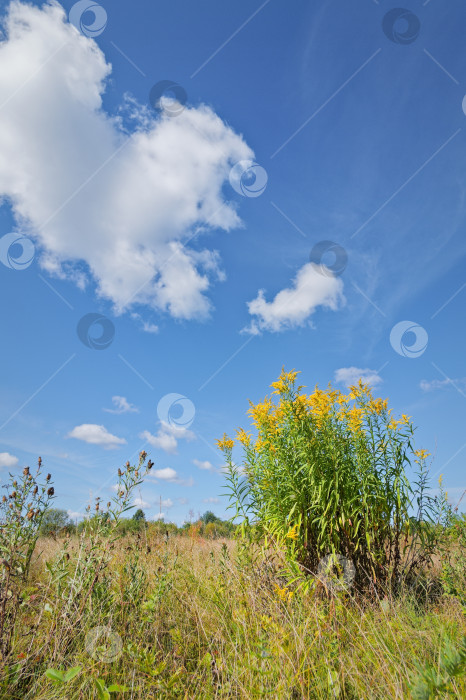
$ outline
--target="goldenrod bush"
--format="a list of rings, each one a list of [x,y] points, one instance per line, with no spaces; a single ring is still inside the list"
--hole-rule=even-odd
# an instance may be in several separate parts
[[[426,450],[415,451],[413,441],[414,428],[409,416],[395,417],[387,399],[374,398],[369,386],[360,382],[345,393],[330,387],[307,394],[296,383],[297,371],[284,372],[271,386],[274,392],[260,403],[251,405],[249,412],[256,430],[256,438],[242,428],[237,431],[237,440],[243,447],[243,463],[240,469],[233,461],[234,441],[226,436],[217,443],[224,452],[228,465],[228,485],[235,510],[265,543],[274,542],[285,548],[291,572],[303,582],[303,574],[317,573],[324,558],[334,563],[338,575],[338,563],[345,562],[354,569],[354,585],[357,590],[381,591],[399,584],[404,575],[413,577],[429,558],[433,549],[433,541],[425,542],[429,523],[441,509],[439,501],[426,495]],[[417,492],[408,480],[407,469],[416,463],[418,471]],[[417,517],[409,517],[414,503],[417,507]]]

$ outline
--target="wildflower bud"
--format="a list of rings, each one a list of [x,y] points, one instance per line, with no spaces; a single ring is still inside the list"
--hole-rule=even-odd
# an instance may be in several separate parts
[[[130,463],[128,460],[125,465],[128,469],[130,467]]]
[[[139,476],[139,472],[137,469],[135,472],[135,477],[138,478]]]
[[[111,503],[110,500],[107,504],[107,508],[110,508],[111,507]]]
[[[33,495],[36,495],[38,492],[38,486],[36,485],[33,491]]]
[[[2,501],[4,502],[8,501],[7,500],[6,496],[4,495],[3,494]]]
[[[52,474],[48,473],[46,479],[47,482],[50,481],[51,477],[51,475]]]
[[[17,480],[13,481],[13,485],[16,489],[17,485],[17,481],[15,481]]]
[[[23,475],[27,476],[28,474],[29,476],[29,467],[25,467],[23,470]]]
[[[154,464],[150,459],[147,465],[147,469],[150,470],[154,465]]]
[[[27,519],[30,521],[34,516],[34,511],[30,510],[27,514]]]
[[[145,460],[147,456],[147,454],[143,449],[140,454],[140,458],[143,460]]]
[[[38,464],[39,468],[40,468],[42,464],[42,460],[40,456],[39,456],[38,460]]]
[[[17,496],[17,495],[16,491],[13,491],[10,497],[11,498],[15,499]]]
[[[97,502],[95,506],[95,510],[98,511],[99,511],[99,503]]]
[[[120,468],[118,470],[118,476],[121,477],[123,473],[122,472]]]
[[[49,496],[53,496],[54,494],[54,487],[50,487],[47,491],[47,495]]]
[[[118,495],[121,497],[125,496],[124,495],[124,491],[120,491]]]

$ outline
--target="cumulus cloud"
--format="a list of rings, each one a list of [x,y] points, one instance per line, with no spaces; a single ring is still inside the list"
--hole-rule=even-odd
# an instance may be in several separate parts
[[[167,468],[157,469],[151,472],[151,476],[155,478],[160,480],[171,481],[177,481],[178,477],[177,473],[173,468],[165,467]]]
[[[215,471],[215,467],[208,461],[207,460],[203,461],[197,459],[193,459],[193,464],[199,468],[199,469],[209,471]]]
[[[384,380],[381,378],[376,370],[366,368],[364,369],[355,367],[339,368],[335,372],[335,382],[338,383],[343,384],[347,387],[357,384],[360,378],[363,382],[375,387],[381,383]]]
[[[193,478],[185,479],[180,478],[178,474],[174,469],[169,467],[159,469],[154,469],[149,473],[148,478],[152,478],[156,480],[166,481],[167,482],[190,487],[194,485]],[[167,499],[168,501],[171,499]]]
[[[187,107],[178,117],[160,116],[133,100],[128,101],[131,119],[105,113],[101,100],[112,69],[98,45],[68,23],[64,9],[52,0],[40,8],[20,2],[11,2],[5,21],[5,38],[0,47],[0,195],[10,202],[18,227],[38,243],[40,265],[52,275],[68,279],[82,287],[93,281],[99,296],[111,301],[118,314],[138,303],[180,319],[205,318],[210,311],[208,292],[213,280],[224,278],[216,251],[189,246],[189,241],[215,228],[229,231],[242,224],[232,203],[225,199],[223,188],[233,163],[253,158],[253,153],[244,141],[207,106]],[[146,324],[147,332],[155,331],[155,324]]]
[[[135,497],[133,501],[133,505],[138,508],[145,508],[147,509],[151,507],[151,504],[140,497]]]
[[[99,445],[103,446],[106,449],[114,449],[122,445],[126,444],[126,440],[118,437],[110,433],[103,425],[91,424],[84,424],[75,427],[68,433],[67,437],[80,440],[90,444]]]
[[[423,391],[428,392],[445,388],[450,386],[466,388],[466,378],[452,379],[448,378],[444,380],[421,380],[420,387]]]
[[[86,517],[86,515],[87,514],[76,511],[71,510],[67,510],[67,514],[70,519],[74,521],[79,519],[82,518]]]
[[[17,466],[19,461],[17,457],[12,455],[11,454],[7,452],[2,452],[4,453],[0,453],[0,468],[6,467],[7,468],[11,468]]]
[[[334,277],[331,273],[323,274],[320,266],[310,262],[301,267],[293,280],[291,286],[278,292],[273,300],[269,302],[265,299],[265,290],[259,290],[258,296],[247,304],[250,315],[254,317],[250,325],[242,331],[257,335],[263,331],[279,332],[304,325],[319,306],[336,311],[345,301],[343,294],[343,283],[340,278]]]
[[[162,499],[161,503],[162,507],[167,508],[167,509],[172,507],[173,505],[173,501],[169,498],[165,499]]]
[[[151,446],[169,453],[174,454],[177,452],[178,440],[186,440],[190,441],[196,438],[195,434],[187,428],[173,426],[163,421],[162,420],[161,426],[158,430],[156,435],[154,435],[148,431],[143,431],[140,435],[141,439],[146,440]]]
[[[116,408],[111,409],[105,408],[103,410],[110,413],[115,414],[120,414],[130,412],[139,412],[138,408],[128,402],[126,398],[121,396],[112,396],[112,402]]]

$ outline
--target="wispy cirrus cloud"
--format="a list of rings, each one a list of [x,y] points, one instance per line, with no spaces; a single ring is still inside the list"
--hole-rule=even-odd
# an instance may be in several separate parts
[[[102,409],[106,412],[114,414],[121,414],[131,412],[139,412],[138,408],[132,404],[129,403],[125,397],[119,396],[113,396],[112,401],[114,405],[113,409],[106,408]]]

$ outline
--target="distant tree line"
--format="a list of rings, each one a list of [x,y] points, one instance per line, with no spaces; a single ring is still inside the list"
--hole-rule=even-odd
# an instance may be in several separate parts
[[[196,520],[185,522],[180,528],[174,523],[167,523],[162,520],[147,521],[144,511],[138,508],[131,517],[120,520],[118,527],[122,534],[136,533],[145,530],[171,536],[176,535],[195,535],[209,539],[233,537],[236,527],[230,521],[221,519],[209,510]],[[41,532],[43,536],[55,537],[67,534],[79,534],[84,526],[84,521],[74,523],[70,518],[66,510],[51,507],[45,514],[42,521]]]

